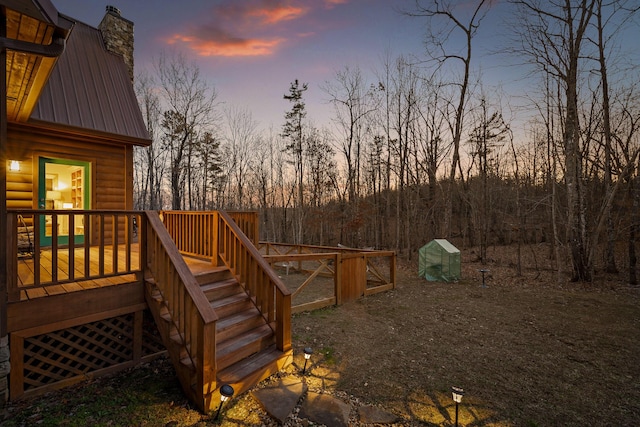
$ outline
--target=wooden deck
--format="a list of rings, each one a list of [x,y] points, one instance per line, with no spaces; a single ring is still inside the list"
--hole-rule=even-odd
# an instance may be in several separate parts
[[[19,258],[17,267],[20,296],[19,301],[25,301],[45,297],[136,282],[140,280],[139,273],[118,274],[118,271],[126,271],[126,258],[117,255],[125,252],[125,245],[121,245],[117,252],[114,266],[114,251],[109,248],[104,248],[102,259],[99,247],[91,247],[88,253],[90,271],[89,276],[100,276],[100,269],[110,277],[99,277],[92,279],[73,281],[69,281],[69,249],[58,249],[58,258],[56,263],[57,275],[57,280],[64,283],[34,287],[35,265],[33,256]],[[51,281],[54,276],[52,253],[51,249],[44,249],[40,251],[39,264],[39,270],[41,281],[45,283]],[[184,256],[185,261],[194,274],[204,271],[211,267],[211,262],[188,256]],[[83,276],[86,255],[83,247],[74,249],[74,257],[73,264],[78,276]],[[131,256],[130,262],[134,269],[141,271],[138,244],[133,244],[130,252]]]
[[[102,375],[134,366],[165,352],[171,357],[185,392],[199,410],[209,412],[219,406],[219,386],[224,380],[240,393],[291,363],[291,294],[231,216],[224,212],[204,213],[163,212],[161,216],[153,212],[113,211],[75,211],[15,210],[8,215],[8,274],[7,331],[10,337],[11,359],[10,395],[12,399],[36,395],[98,375]],[[76,220],[79,215],[82,219],[83,235],[56,235],[57,223]],[[43,221],[53,223],[51,240],[40,239]],[[19,221],[32,239],[25,247]],[[244,226],[256,223],[256,214]]]

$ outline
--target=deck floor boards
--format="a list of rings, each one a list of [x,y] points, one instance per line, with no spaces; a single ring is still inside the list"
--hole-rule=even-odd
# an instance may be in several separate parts
[[[39,267],[40,283],[52,282],[53,271],[52,249],[42,249],[39,254],[39,266],[36,268],[34,257],[22,257],[18,259],[17,271],[18,275],[17,281],[20,299],[21,301],[108,286],[113,286],[131,282],[136,280],[136,273],[118,273],[114,275],[114,264],[117,264],[116,272],[127,272],[127,257],[125,246],[121,244],[115,252],[116,258],[114,263],[114,247],[103,247],[103,254],[101,258],[99,248],[93,245],[89,251],[89,259],[88,263],[90,278],[86,278],[85,271],[85,246],[76,247],[74,251],[73,266],[73,277],[69,278],[69,248],[58,249],[57,268],[57,280],[65,283],[34,287],[35,269]],[[193,273],[197,273],[211,268],[212,262],[185,256],[185,261]],[[131,250],[129,263],[131,271],[139,270],[140,261],[138,245],[134,243]],[[103,272],[99,271],[102,264]]]

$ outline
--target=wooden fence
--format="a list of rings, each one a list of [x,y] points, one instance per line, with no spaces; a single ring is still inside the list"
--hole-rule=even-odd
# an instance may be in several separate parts
[[[265,259],[274,267],[286,274],[283,278],[294,290],[292,294],[292,312],[308,311],[332,305],[337,305],[369,295],[395,288],[396,274],[395,253],[391,251],[383,251],[365,250],[353,248],[261,242],[259,247]],[[301,275],[305,279],[300,283],[292,283],[294,280],[287,280],[291,271]],[[333,283],[328,293],[326,283],[320,283],[322,278],[327,278]],[[305,291],[312,296],[312,301],[300,297]]]

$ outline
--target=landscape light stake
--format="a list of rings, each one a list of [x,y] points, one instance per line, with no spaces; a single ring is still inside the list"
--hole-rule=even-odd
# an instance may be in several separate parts
[[[452,387],[452,393],[453,399],[456,404],[455,417],[455,426],[458,427],[458,415],[459,403],[461,403],[463,395],[464,395],[464,390],[461,388],[457,387],[453,386],[455,387]]]
[[[305,361],[302,374],[305,376],[307,363],[311,356],[313,352],[313,350],[309,347],[307,347],[303,349]]]
[[[224,402],[228,400],[233,396],[234,392],[234,391],[233,387],[227,384],[221,386],[220,391],[220,402],[215,419],[218,420],[220,416],[221,410],[222,407]]]
[[[480,271],[482,275],[482,287],[485,288],[487,287],[485,283],[485,273],[487,273],[491,271],[487,269],[482,269],[478,271]]]

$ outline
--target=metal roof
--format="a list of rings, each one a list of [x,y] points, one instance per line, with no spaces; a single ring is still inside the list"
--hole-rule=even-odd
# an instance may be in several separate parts
[[[117,135],[126,139],[135,144],[146,145],[151,142],[134,92],[127,68],[121,56],[111,53],[106,50],[99,30],[77,20],[68,39],[65,51],[58,60],[28,122],[44,122],[77,128],[87,131]]]

